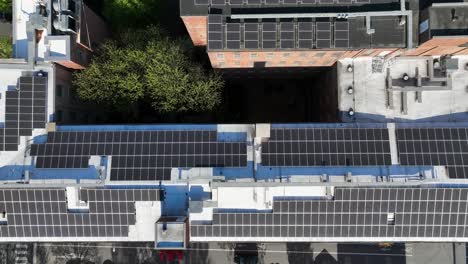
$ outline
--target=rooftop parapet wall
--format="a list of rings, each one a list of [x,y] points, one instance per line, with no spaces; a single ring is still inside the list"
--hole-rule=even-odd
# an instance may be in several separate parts
[[[340,59],[347,58],[362,57],[385,56],[389,54],[392,54],[399,49],[367,49],[351,51],[337,50],[292,51],[263,51],[259,52],[255,51],[249,51],[235,52],[231,51],[213,52],[207,52],[213,68],[244,68],[267,67],[323,67],[332,66]]]

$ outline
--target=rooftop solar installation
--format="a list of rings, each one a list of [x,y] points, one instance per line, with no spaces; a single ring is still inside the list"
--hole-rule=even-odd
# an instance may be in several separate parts
[[[87,168],[90,156],[111,156],[111,180],[123,181],[170,180],[171,168],[212,167],[245,167],[247,163],[247,149],[246,142],[218,142],[216,130],[201,130],[195,131],[163,130],[159,131],[101,131],[85,132],[81,131],[65,132],[49,132],[46,143],[42,144],[31,144],[30,156],[37,156],[36,163],[36,168]]]
[[[240,48],[241,38],[241,33],[240,24],[238,23],[231,23],[226,25],[226,47],[229,49],[238,49]]]
[[[447,166],[449,177],[454,178],[467,178],[468,174],[468,132],[466,128],[453,128],[447,127],[445,128],[398,128],[396,132],[399,157],[401,165],[420,165],[443,166]]]
[[[262,143],[262,165],[269,166],[366,166],[391,165],[391,160],[388,130],[379,128],[272,128],[269,141]]]
[[[319,49],[331,49],[370,48],[376,45],[382,45],[385,41],[385,32],[380,32],[378,37],[369,37],[366,33],[363,39],[361,35],[365,30],[361,22],[358,18],[353,18],[352,23],[348,20],[340,19],[341,20],[317,21],[313,19],[302,19],[297,21],[285,22],[273,22],[269,21],[251,22],[233,21],[222,22],[222,16],[218,15],[210,15],[208,25],[208,49],[213,50],[285,50],[298,49],[302,50]],[[397,39],[401,40],[400,35],[404,35],[404,30],[400,29],[395,33],[391,33],[399,36]],[[384,31],[383,27],[374,29]],[[379,25],[385,23],[381,21]]]
[[[224,36],[223,32],[222,17],[221,15],[209,15],[208,18],[208,49],[221,49],[224,47],[223,42]]]
[[[244,47],[247,49],[258,49],[259,47],[259,23],[245,23],[244,26]]]
[[[277,45],[277,23],[267,22],[263,23],[262,24],[262,48],[267,49],[275,49]]]
[[[31,136],[33,128],[44,128],[47,119],[46,114],[47,100],[46,96],[47,92],[47,77],[20,77],[18,80],[17,90],[6,90],[5,103],[5,123],[3,128],[0,128],[0,151],[18,151],[19,137],[22,136]]]
[[[191,237],[215,237],[231,238],[231,240],[241,239],[249,237],[258,240],[266,240],[274,238],[302,238],[307,241],[313,238],[356,238],[360,237],[381,238],[468,238],[467,218],[468,208],[468,189],[444,188],[336,188],[334,199],[322,200],[290,197],[286,200],[274,200],[272,212],[243,212],[239,209],[234,212],[214,211],[212,224],[205,225],[191,223]],[[389,220],[389,213],[393,215]]]
[[[329,22],[317,22],[316,25],[316,47],[319,48],[330,48],[331,46],[331,23]]]
[[[383,3],[391,3],[397,1],[389,0],[390,1],[384,0],[377,1],[365,0],[191,0],[196,5],[210,6],[219,8],[229,6],[236,8],[245,7],[256,7],[260,6],[271,7],[281,7],[306,6],[325,5],[329,6],[350,5],[376,4]]]
[[[6,214],[6,222],[0,223],[0,237],[124,237],[128,236],[129,225],[135,225],[135,201],[160,201],[160,190],[156,189],[103,189],[93,188],[81,190],[81,200],[86,200],[89,204],[89,212],[72,212],[67,209],[66,189],[38,188],[30,188],[26,189],[0,189],[0,210]]]
[[[290,49],[295,48],[295,23],[291,22],[282,22],[280,25],[280,47],[284,49]]]
[[[346,21],[336,21],[334,25],[334,35],[335,47],[338,48],[338,47],[343,48],[348,48],[349,46],[349,23]]]
[[[305,49],[310,49],[314,47],[315,23],[313,22],[299,22],[298,25],[298,48]]]

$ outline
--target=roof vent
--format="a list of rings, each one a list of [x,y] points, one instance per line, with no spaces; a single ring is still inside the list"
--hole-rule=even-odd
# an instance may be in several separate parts
[[[390,225],[395,225],[395,213],[388,213],[387,216],[387,224]]]
[[[457,9],[453,8],[451,10],[451,20],[452,22],[456,22],[458,19],[458,15],[456,15],[456,10]]]
[[[77,20],[79,21],[79,13],[80,7],[79,3],[74,0],[53,0],[52,6],[54,10],[53,15],[53,25],[54,29],[67,33],[76,33],[77,29]]]
[[[349,108],[348,113],[349,116],[354,116],[355,113],[353,108]]]
[[[404,26],[406,23],[406,17],[402,16],[399,16],[399,24],[400,26]]]
[[[409,75],[406,73],[404,73],[402,77],[402,78],[404,81],[408,81],[409,79]]]
[[[349,64],[347,67],[347,72],[351,72],[349,73],[353,72],[353,69],[352,65]]]
[[[53,25],[55,29],[60,31],[67,32],[76,33],[76,21],[72,16],[68,15],[59,15],[53,18]]]
[[[347,93],[351,95],[355,92],[354,91],[353,86],[349,86],[347,89]]]

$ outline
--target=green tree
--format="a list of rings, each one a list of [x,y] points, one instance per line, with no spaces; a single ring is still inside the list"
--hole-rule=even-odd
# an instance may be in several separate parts
[[[103,13],[106,18],[115,29],[119,29],[131,27],[138,27],[144,25],[153,24],[155,18],[160,6],[160,0],[104,0],[103,5]]]
[[[173,40],[167,37],[158,27],[153,26],[145,29],[128,30],[121,34],[118,40],[105,43],[91,64],[84,70],[75,74],[74,82],[79,96],[82,99],[100,104],[106,104],[116,110],[123,112],[130,112],[141,103],[150,105],[157,113],[201,112],[214,110],[220,104],[223,81],[218,75],[208,72],[198,64],[191,61],[186,53],[187,49],[182,40]]]
[[[10,38],[8,37],[6,37],[0,36],[0,58],[11,58],[12,56],[13,51],[12,47],[12,42]]]
[[[0,12],[8,14],[11,14],[12,12],[12,0],[0,0]]]

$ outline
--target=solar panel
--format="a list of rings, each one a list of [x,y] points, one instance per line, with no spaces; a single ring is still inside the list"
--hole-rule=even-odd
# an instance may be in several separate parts
[[[331,23],[329,22],[316,22],[316,44],[317,48],[330,48],[331,42]]]
[[[336,188],[334,199],[324,200],[297,198],[292,197],[273,201],[273,212],[226,212],[217,210],[213,211],[213,221],[211,225],[191,225],[191,238],[202,237],[228,237],[235,240],[244,237],[303,237],[307,238],[316,237],[379,237],[383,238],[404,237],[468,237],[468,232],[449,232],[445,234],[441,231],[433,231],[447,226],[447,230],[460,228],[464,229],[466,225],[468,189],[444,188]],[[388,213],[393,213],[394,222],[389,224]],[[229,226],[235,226],[239,231],[228,232]],[[439,200],[435,197],[442,195],[444,200]],[[227,228],[225,233],[222,228]]]
[[[313,48],[313,46],[314,26],[315,26],[313,22],[299,22],[298,25],[298,48],[302,48],[307,49]]]
[[[295,47],[295,24],[291,22],[282,22],[280,25],[280,47],[284,49],[291,49]]]
[[[468,174],[468,136],[466,128],[399,128],[397,131],[397,141],[400,164],[405,165],[447,166],[449,177],[454,178],[466,178]]]
[[[348,48],[349,46],[349,25],[348,21],[336,21],[335,24],[335,47],[338,48]]]
[[[97,131],[89,132],[75,131],[53,132],[49,133],[46,144],[31,144],[30,156],[36,156],[36,168],[87,168],[90,156],[111,156],[111,180],[170,180],[171,168],[212,167],[243,167],[247,165],[247,149],[246,142],[220,142],[217,138],[217,132],[213,130],[193,130],[187,131],[163,130],[159,131]]]
[[[277,25],[276,23],[264,22],[266,23],[262,23],[262,48],[267,49],[271,49],[276,48],[277,34]]]
[[[208,49],[223,49],[223,39],[222,20],[222,16],[220,15],[209,15],[208,18]]]
[[[196,6],[197,5],[208,5],[210,1],[208,0],[194,0]]]
[[[244,26],[244,47],[247,49],[258,49],[259,47],[259,24],[257,23],[245,23]]]
[[[229,0],[230,5],[235,5],[233,6],[238,5],[243,5],[243,2],[245,1],[241,0]]]
[[[226,1],[224,0],[211,0],[211,4],[215,6],[218,5],[222,5],[222,6],[226,4]]]
[[[281,128],[275,128],[271,130],[271,136],[268,142],[262,143],[262,165],[269,166],[362,166],[391,165],[391,160],[388,133],[387,129],[371,128]]]
[[[240,38],[241,34],[240,32],[241,28],[239,23],[228,23],[230,24],[226,24],[226,48],[231,49],[239,49],[240,47]]]
[[[84,189],[80,191],[81,200],[89,202],[90,213],[68,212],[65,189],[34,188],[26,189],[0,189],[0,209],[7,215],[7,222],[0,227],[0,237],[124,237],[128,236],[128,225],[135,225],[135,201],[159,201],[161,194],[159,189]]]
[[[47,77],[20,77],[18,80],[17,90],[10,90],[5,92],[5,127],[0,129],[0,151],[18,151],[19,136],[31,136],[33,128],[44,128],[46,121],[46,108],[47,104],[46,100],[47,84]]]

